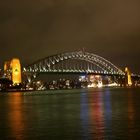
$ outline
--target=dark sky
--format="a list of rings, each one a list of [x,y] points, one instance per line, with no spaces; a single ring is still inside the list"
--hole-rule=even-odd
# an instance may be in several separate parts
[[[21,0],[1,0],[0,5],[0,66],[2,66],[4,61],[10,59],[14,57],[20,57],[22,65],[26,65],[31,63],[41,58],[58,53],[69,51],[78,50],[82,49],[84,47],[86,51],[94,53],[99,55],[107,59],[122,69],[127,66],[135,73],[140,73],[140,15],[140,0]]]

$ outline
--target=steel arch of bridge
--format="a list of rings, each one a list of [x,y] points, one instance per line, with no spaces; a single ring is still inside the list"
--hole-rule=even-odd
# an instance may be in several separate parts
[[[92,53],[80,51],[76,51],[74,52],[68,52],[55,55],[50,56],[43,59],[39,60],[32,64],[24,68],[23,72],[33,73],[37,73],[54,72],[62,72],[69,73],[67,72],[73,73],[77,73],[75,72],[82,73],[88,73],[101,74],[118,75],[124,75],[124,72],[109,61],[102,57],[98,55]],[[75,66],[68,66],[67,60],[73,60],[78,61],[79,64]],[[83,67],[81,67],[80,61],[83,63],[84,60],[85,66]],[[54,67],[61,63],[62,63],[61,67]],[[74,65],[74,64],[75,63],[71,64]],[[67,69],[66,67],[67,64]],[[64,65],[65,63],[65,67]]]

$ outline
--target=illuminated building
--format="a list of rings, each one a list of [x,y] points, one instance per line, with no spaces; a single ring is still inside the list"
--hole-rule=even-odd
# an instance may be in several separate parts
[[[89,75],[89,82],[88,87],[99,87],[99,88],[103,86],[102,81],[102,77],[99,75]]]
[[[125,67],[125,72],[127,76],[127,83],[125,83],[129,86],[131,86],[132,85],[131,74],[127,67]]]
[[[87,77],[85,75],[81,75],[80,77],[79,75],[79,80],[80,82],[84,82],[87,81]]]
[[[11,69],[12,78],[13,84],[17,84],[21,83],[21,65],[19,59],[15,58],[14,57],[11,61],[10,65]]]
[[[11,74],[10,65],[10,61],[6,61],[4,64],[4,77],[9,79],[10,81],[11,79]]]
[[[4,71],[8,70],[10,67],[10,61],[6,61],[4,64]]]

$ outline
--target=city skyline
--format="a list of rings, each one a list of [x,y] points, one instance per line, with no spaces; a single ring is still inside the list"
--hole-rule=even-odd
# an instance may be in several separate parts
[[[2,1],[0,5],[0,30],[1,30],[0,34],[1,38],[0,43],[1,48],[0,51],[0,66],[2,67],[4,62],[14,57],[18,57],[20,59],[23,66],[30,64],[37,60],[54,54],[72,51],[81,50],[85,47],[85,51],[91,52],[98,55],[103,57],[110,61],[114,64],[122,69],[126,66],[128,66],[132,72],[139,74],[140,72],[140,66],[138,60],[140,60],[140,54],[139,56],[140,47],[140,43],[139,39],[140,35],[140,20],[139,15],[140,11],[139,6],[140,2],[136,0],[132,1],[128,0],[118,1],[103,1],[90,0],[88,1],[84,0],[76,1],[64,0],[66,1],[61,0],[58,2],[53,0],[43,1],[45,0],[37,1],[32,1],[34,0],[20,2],[22,1],[13,0],[15,1]]]

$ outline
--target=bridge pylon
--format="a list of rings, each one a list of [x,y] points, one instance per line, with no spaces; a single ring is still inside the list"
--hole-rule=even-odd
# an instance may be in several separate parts
[[[125,67],[126,80],[126,86],[132,86],[131,71],[130,73],[130,70],[127,68],[129,67]]]

